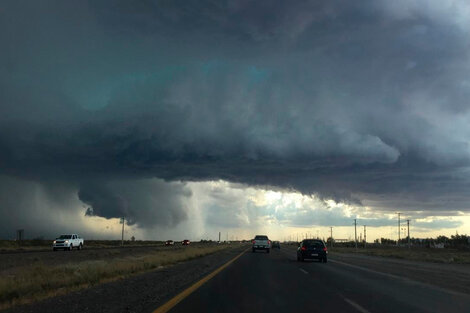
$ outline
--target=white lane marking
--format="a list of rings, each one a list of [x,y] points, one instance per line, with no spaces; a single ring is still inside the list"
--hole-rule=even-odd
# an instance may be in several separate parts
[[[406,283],[413,284],[418,286],[436,290],[437,291],[446,293],[451,294],[457,296],[468,298],[470,296],[467,294],[452,290],[422,282],[410,279],[405,277],[399,276],[392,274],[381,272],[373,270],[359,266],[331,259],[328,261],[339,264],[371,273],[379,275],[390,278],[399,280]]]
[[[298,269],[304,273],[304,274],[308,274],[308,272],[301,268]]]
[[[330,262],[337,263],[346,266],[372,273],[380,275],[391,278],[403,280],[408,280],[407,278],[387,273],[377,271],[366,268],[359,266],[343,262],[335,260],[331,260],[330,258]]]
[[[343,298],[345,301],[357,310],[362,313],[370,313],[370,312],[358,304],[347,298]]]

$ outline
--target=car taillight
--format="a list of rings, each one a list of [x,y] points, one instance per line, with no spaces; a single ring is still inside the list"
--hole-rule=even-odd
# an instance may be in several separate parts
[[[253,240],[252,242],[254,245],[255,241],[255,240]]]
[[[304,247],[303,245],[301,248],[302,251],[305,251],[306,249],[305,245]]]
[[[327,251],[327,247],[325,247],[324,246],[323,251]]]
[[[271,242],[272,241],[268,240],[268,244],[271,244]]]

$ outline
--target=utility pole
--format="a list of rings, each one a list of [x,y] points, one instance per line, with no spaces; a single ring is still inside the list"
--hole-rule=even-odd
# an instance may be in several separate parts
[[[400,236],[400,217],[401,213],[399,212],[397,212],[398,216],[398,237],[397,246],[399,246]]]
[[[409,250],[410,248],[410,235],[409,224],[410,220],[408,218],[407,221],[407,229],[408,245]]]
[[[122,225],[122,237],[121,246],[123,246],[124,233],[124,229],[125,219],[123,216],[120,220],[120,222]]]
[[[331,247],[333,247],[333,238],[332,231],[333,227],[330,227],[330,235],[331,243]]]
[[[366,248],[366,225],[364,225],[364,248]]]
[[[357,226],[357,221],[358,220],[354,219],[355,233],[355,248],[357,251],[357,228],[356,230]]]
[[[221,239],[221,232],[219,230],[219,238],[218,242],[220,243]]]

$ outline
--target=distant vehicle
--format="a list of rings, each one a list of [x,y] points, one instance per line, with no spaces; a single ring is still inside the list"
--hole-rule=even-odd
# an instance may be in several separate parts
[[[272,242],[272,246],[273,250],[275,248],[280,249],[280,242],[278,241],[274,241]]]
[[[70,250],[70,251],[74,249],[75,248],[79,250],[83,249],[84,242],[83,238],[80,238],[79,235],[75,234],[69,234],[65,235],[62,235],[57,238],[53,241],[53,251],[55,251],[59,249]]]
[[[317,259],[321,262],[326,263],[327,261],[327,256],[328,252],[327,248],[325,244],[322,240],[314,239],[304,239],[299,245],[297,252],[297,260],[302,262],[306,259]]]
[[[185,240],[182,241],[182,245],[190,245],[190,240],[185,239]]]
[[[169,246],[174,245],[174,241],[172,240],[168,240],[165,242],[165,246]]]
[[[264,250],[268,253],[270,252],[271,244],[271,242],[266,235],[256,235],[253,241],[252,242],[252,252],[254,252],[257,250]]]

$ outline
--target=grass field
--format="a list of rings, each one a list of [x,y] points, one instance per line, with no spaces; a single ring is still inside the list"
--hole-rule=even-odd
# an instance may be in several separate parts
[[[21,241],[9,240],[0,240],[0,251],[13,251],[38,250],[51,249],[53,240],[25,240]],[[108,247],[117,247],[121,245],[121,240],[85,240],[85,247],[95,247],[99,248]],[[164,243],[160,241],[124,241],[124,246],[137,246],[160,245]]]
[[[209,245],[207,246],[191,246],[183,249],[167,250],[149,250],[148,254],[135,256],[130,255],[102,260],[94,260],[53,266],[42,264],[38,264],[16,268],[7,275],[0,275],[0,309],[4,309],[13,305],[27,303],[91,286],[151,270],[164,266],[196,258],[220,251],[230,247],[225,245]]]
[[[416,247],[409,249],[405,247],[382,247],[358,248],[358,249],[346,247],[334,247],[329,249],[330,253],[356,253],[375,256],[388,257],[418,261],[442,263],[470,264],[470,250],[444,249],[436,249]]]

